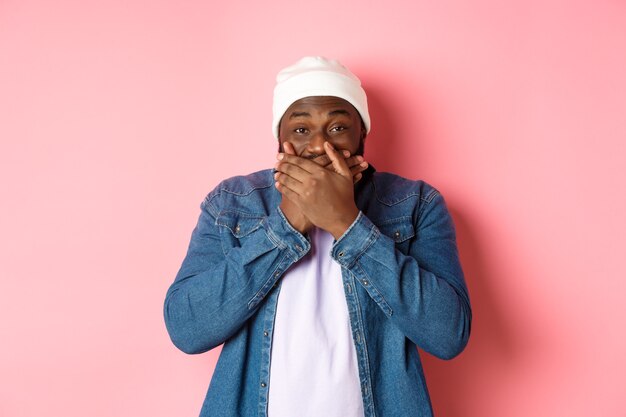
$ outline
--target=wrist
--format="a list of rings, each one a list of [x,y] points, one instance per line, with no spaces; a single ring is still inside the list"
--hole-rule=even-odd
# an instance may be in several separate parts
[[[294,206],[287,203],[284,199],[280,204],[280,208],[283,213],[285,218],[291,227],[293,228],[303,235],[309,231],[312,226],[311,222],[308,219],[302,212],[298,210],[294,210]]]
[[[358,208],[354,207],[354,209],[342,219],[340,220],[327,231],[332,234],[335,240],[339,240],[339,239],[350,227],[354,222],[358,216],[359,212]]]

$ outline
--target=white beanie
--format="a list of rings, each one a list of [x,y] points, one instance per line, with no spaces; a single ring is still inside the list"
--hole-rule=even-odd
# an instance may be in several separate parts
[[[295,64],[285,68],[279,72],[276,78],[277,83],[274,89],[273,112],[273,135],[278,138],[280,120],[289,106],[299,99],[312,96],[330,96],[342,98],[352,104],[360,115],[368,134],[370,130],[370,120],[367,103],[367,98],[359,79],[340,63],[336,60],[330,60],[320,56],[302,58]]]

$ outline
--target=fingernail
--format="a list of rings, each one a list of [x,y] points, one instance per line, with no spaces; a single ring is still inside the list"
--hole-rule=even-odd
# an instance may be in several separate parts
[[[278,161],[279,160],[282,160],[284,156],[284,155],[283,153],[279,153],[277,156]]]
[[[367,162],[364,162],[360,163],[360,166],[365,167],[369,166],[368,165],[368,163]]]
[[[344,157],[346,157],[346,158],[350,156],[350,152],[346,150],[344,150],[343,153]]]
[[[335,149],[331,143],[329,142],[325,142],[332,150],[336,150]]]
[[[363,161],[363,157],[359,155],[358,157],[357,155],[357,160],[358,162],[362,162]]]

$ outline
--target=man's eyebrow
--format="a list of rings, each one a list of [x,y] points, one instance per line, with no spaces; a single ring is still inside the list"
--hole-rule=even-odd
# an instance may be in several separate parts
[[[289,119],[295,118],[298,117],[311,117],[311,115],[307,112],[292,112],[289,117]]]
[[[329,116],[342,115],[350,116],[350,114],[347,110],[339,109],[340,110],[335,110],[328,113]]]

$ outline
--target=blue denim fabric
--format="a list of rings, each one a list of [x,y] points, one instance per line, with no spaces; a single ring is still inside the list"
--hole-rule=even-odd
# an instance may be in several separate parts
[[[454,225],[444,200],[438,190],[423,181],[413,181],[392,174],[377,172],[371,166],[355,188],[355,199],[360,212],[353,224],[333,245],[331,255],[342,267],[342,277],[358,361],[365,417],[432,416],[432,407],[417,347],[442,359],[450,359],[461,353],[469,340],[472,314],[469,297],[459,259]],[[273,169],[223,180],[203,201],[197,225],[193,230],[187,254],[165,297],[164,316],[166,327],[175,346],[187,354],[198,354],[224,344],[200,413],[200,417],[267,417],[270,359],[274,320],[282,275],[311,249],[309,240],[290,226],[279,207],[281,196],[274,186]],[[323,381],[311,381],[311,389]]]

